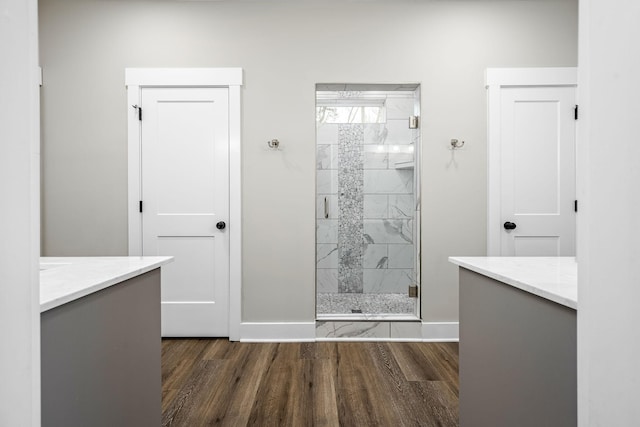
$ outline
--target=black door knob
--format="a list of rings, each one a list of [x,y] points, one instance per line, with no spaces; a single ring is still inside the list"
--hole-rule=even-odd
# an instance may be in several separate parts
[[[516,228],[516,224],[511,222],[508,222],[508,221],[504,223],[504,228],[507,230],[512,230]]]
[[[217,229],[222,230],[226,228],[226,223],[223,221],[221,221],[217,223],[216,226]]]

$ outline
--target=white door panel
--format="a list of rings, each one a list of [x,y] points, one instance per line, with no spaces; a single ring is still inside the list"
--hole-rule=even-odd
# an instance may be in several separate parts
[[[157,193],[158,211],[164,214],[176,213],[203,214],[209,215],[216,211],[215,193],[211,191],[211,186],[215,179],[215,148],[213,142],[226,136],[218,133],[225,130],[213,127],[209,119],[215,116],[218,105],[211,100],[205,99],[186,102],[181,99],[173,100],[159,99],[149,107],[146,97],[148,91],[143,91],[143,100],[145,107],[145,120],[152,120],[153,106],[157,109],[157,127],[150,132],[156,133],[153,143],[160,173],[158,174],[156,183],[161,191]],[[153,95],[163,96],[155,91],[161,91],[167,97],[175,91],[191,91],[191,89],[148,89],[154,91]],[[196,97],[197,92],[183,95]],[[143,130],[147,132],[147,127],[143,125]]]
[[[552,87],[501,87],[500,100],[500,201],[501,221],[516,223],[516,229],[508,230],[501,226],[501,256],[566,256],[575,255],[575,125],[574,121],[575,87],[569,86]]]
[[[164,214],[158,216],[155,220],[156,226],[166,234],[170,236],[178,235],[183,236],[208,236],[212,237],[218,233],[215,226],[214,218],[210,215],[199,214],[193,215],[194,214],[172,215]]]
[[[196,337],[227,336],[228,332],[213,332],[210,325],[214,324],[220,318],[214,314],[218,309],[218,305],[214,302],[178,302],[162,301],[161,321],[162,337]]]
[[[540,256],[541,253],[546,254],[558,254],[560,250],[560,236],[514,236],[513,240],[514,246],[513,256],[525,257],[526,256]]]
[[[143,88],[141,96],[143,110],[142,131],[142,181],[143,219],[143,255],[171,255],[175,257],[174,263],[163,269],[162,288],[162,336],[228,336],[229,300],[229,242],[227,229],[217,230],[216,223],[228,220],[229,211],[228,108],[228,88]]]
[[[190,237],[158,237],[158,252],[162,255],[170,255],[180,260],[180,264],[174,263],[163,272],[162,297],[164,301],[183,302],[204,302],[213,300],[215,296],[215,288],[210,284],[214,282],[215,271],[214,266],[210,259],[211,255],[215,256],[215,249],[216,243],[214,238]],[[185,272],[198,272],[200,280],[194,280],[189,275],[185,276]]]
[[[512,108],[513,118],[513,122],[507,120],[503,122],[505,130],[505,136],[513,138],[511,146],[507,144],[504,152],[508,156],[508,152],[512,146],[513,163],[505,163],[506,167],[513,165],[510,171],[513,177],[514,193],[513,208],[515,214],[558,214],[559,153],[558,116],[559,103],[555,100],[522,100],[523,95],[530,95],[531,89],[526,89],[527,93],[522,94],[522,89],[513,91],[506,88],[503,92],[503,104],[507,108]]]

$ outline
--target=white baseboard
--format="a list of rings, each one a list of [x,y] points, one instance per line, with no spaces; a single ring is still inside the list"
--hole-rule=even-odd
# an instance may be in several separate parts
[[[240,329],[240,342],[312,342],[316,340],[316,322],[242,322]]]
[[[422,322],[422,337],[424,342],[455,342],[459,341],[459,322]]]

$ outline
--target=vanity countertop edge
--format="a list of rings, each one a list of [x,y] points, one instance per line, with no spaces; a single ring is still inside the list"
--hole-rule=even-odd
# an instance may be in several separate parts
[[[450,262],[464,268],[504,283],[575,310],[577,310],[577,265],[575,257],[449,257]]]
[[[173,261],[173,256],[126,256],[122,257],[40,257],[40,309],[41,313],[65,304],[158,268]]]

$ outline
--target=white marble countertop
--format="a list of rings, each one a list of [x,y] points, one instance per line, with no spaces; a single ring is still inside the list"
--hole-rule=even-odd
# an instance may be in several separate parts
[[[450,257],[449,261],[459,266],[502,282],[527,292],[577,310],[577,264],[574,257]]]
[[[173,261],[173,257],[132,257],[40,257],[40,310],[43,312],[75,300],[152,270]]]

